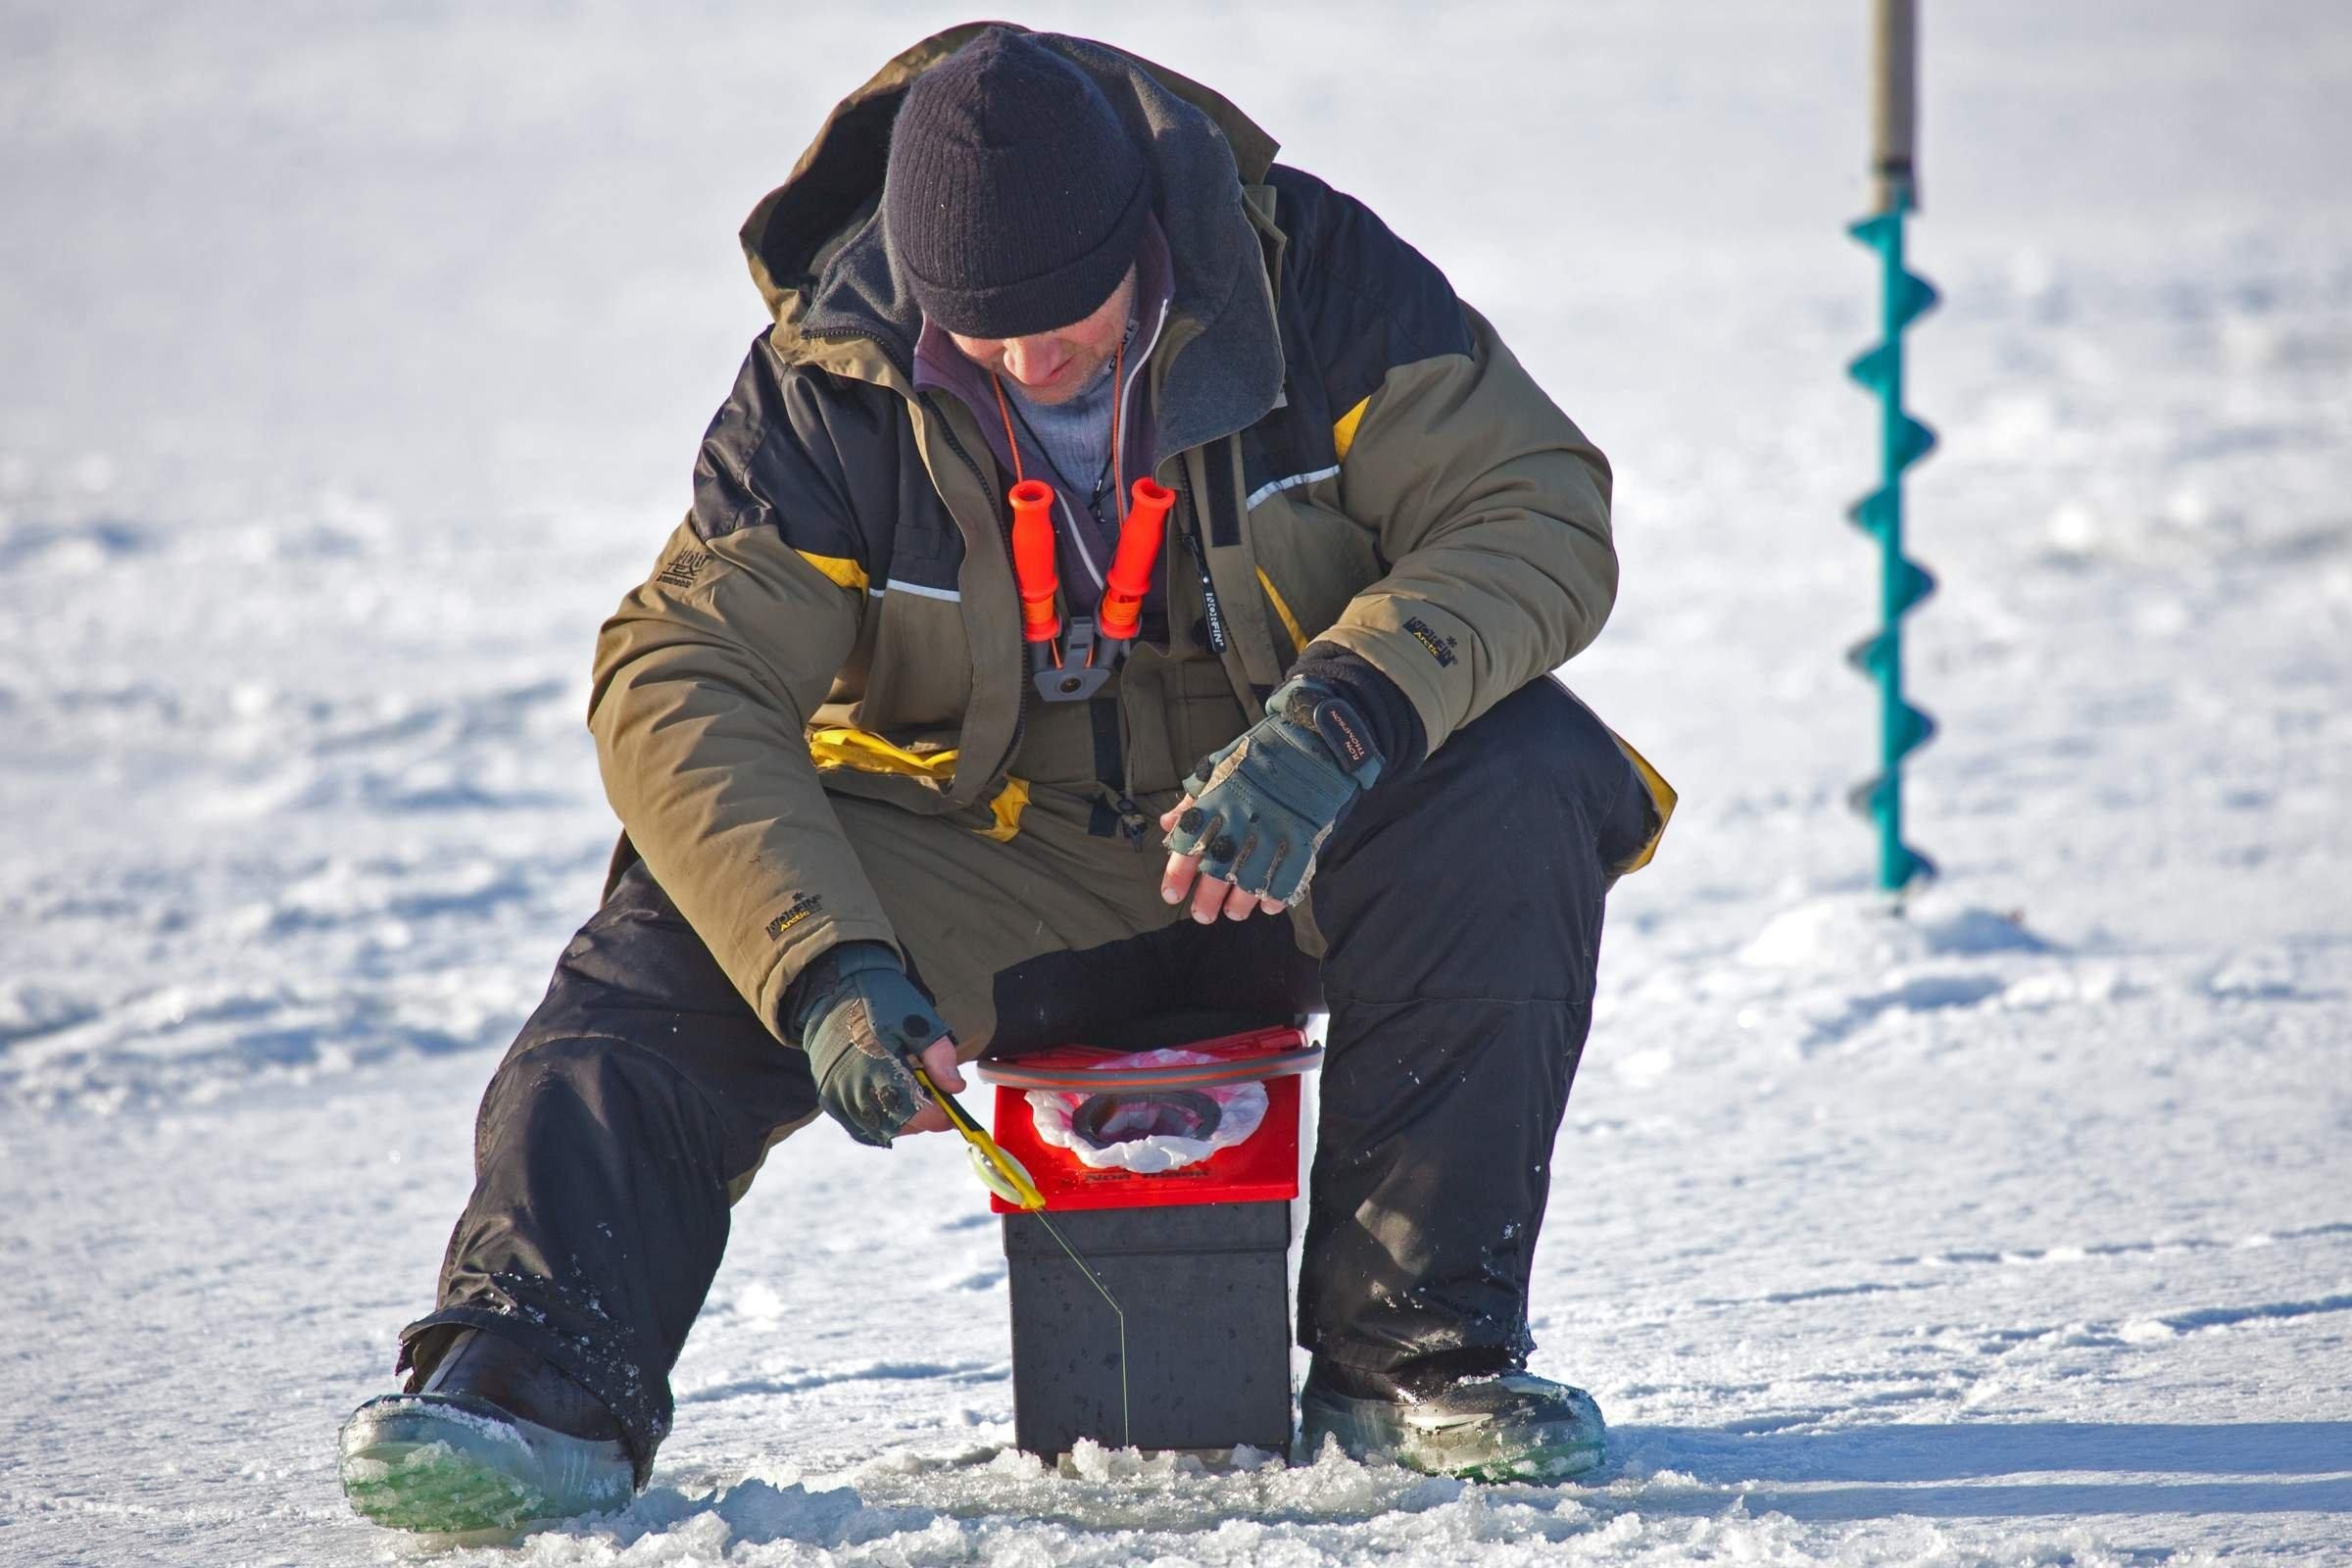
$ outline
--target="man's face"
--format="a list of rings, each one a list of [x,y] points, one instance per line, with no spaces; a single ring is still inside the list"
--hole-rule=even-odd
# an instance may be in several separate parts
[[[1016,338],[991,339],[950,334],[953,344],[967,358],[984,368],[1011,378],[1030,402],[1041,405],[1062,404],[1090,384],[1116,351],[1131,314],[1137,283],[1137,270],[1132,267],[1102,305],[1081,320],[1059,328]]]

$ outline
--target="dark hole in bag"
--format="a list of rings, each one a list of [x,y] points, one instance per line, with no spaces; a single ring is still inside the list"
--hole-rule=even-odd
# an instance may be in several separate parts
[[[1204,1141],[1214,1133],[1221,1120],[1221,1106],[1212,1097],[1192,1090],[1091,1095],[1074,1109],[1071,1119],[1072,1132],[1093,1148],[1100,1149],[1155,1136],[1171,1136]]]

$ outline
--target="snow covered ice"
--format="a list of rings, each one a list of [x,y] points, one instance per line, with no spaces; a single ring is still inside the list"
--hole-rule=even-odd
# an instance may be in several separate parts
[[[1103,34],[1216,86],[1443,264],[1616,462],[1624,597],[1571,679],[1684,793],[1661,858],[1614,895],[1593,1035],[1570,1110],[1536,1288],[1537,1371],[1592,1388],[1613,1423],[1612,1462],[1587,1486],[1478,1488],[1338,1459],[1214,1469],[1093,1449],[1058,1473],[1012,1452],[1004,1267],[995,1228],[949,1139],[880,1157],[819,1128],[770,1160],[676,1377],[680,1418],[647,1494],[621,1515],[435,1554],[353,1518],[335,1490],[334,1428],[388,1373],[466,1191],[475,1097],[597,889],[611,833],[581,720],[592,634],[683,509],[693,446],[760,318],[732,236],[842,90],[954,12],[760,6],[395,9],[20,0],[0,24],[0,1560],[13,1564],[1578,1563],[1761,1562],[2077,1564],[2352,1559],[2352,22],[2328,5],[1931,6],[1924,21],[1923,212],[1911,252],[1946,301],[1913,332],[1911,404],[1944,441],[1912,480],[1912,545],[1943,589],[1909,624],[1914,694],[1943,727],[1912,770],[1911,834],[1947,873],[1897,921],[1867,891],[1869,837],[1842,800],[1874,756],[1869,691],[1839,661],[1875,612],[1874,554],[1841,514],[1874,479],[1871,405],[1839,372],[1877,330],[1871,258],[1840,231],[1862,209],[1864,7],[1852,4],[1100,11],[1050,3],[1022,20]]]

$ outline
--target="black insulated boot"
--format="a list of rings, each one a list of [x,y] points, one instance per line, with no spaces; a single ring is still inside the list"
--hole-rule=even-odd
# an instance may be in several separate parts
[[[371,1397],[355,1411],[341,1430],[340,1475],[347,1496],[357,1512],[385,1527],[431,1533],[512,1530],[526,1523],[614,1509],[627,1504],[634,1493],[634,1469],[617,1421],[588,1391],[534,1353],[490,1332],[460,1333],[421,1390]]]
[[[1301,1458],[1311,1463],[1331,1436],[1351,1458],[1386,1457],[1416,1471],[1484,1482],[1557,1482],[1588,1472],[1602,1463],[1606,1430],[1598,1406],[1585,1391],[1537,1377],[1510,1365],[1464,1366],[1460,1360],[1440,1356],[1391,1376],[1364,1372],[1316,1356],[1301,1394]]]

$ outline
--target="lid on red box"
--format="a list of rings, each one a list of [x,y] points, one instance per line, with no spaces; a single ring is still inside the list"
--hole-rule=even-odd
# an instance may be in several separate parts
[[[1022,1089],[1198,1089],[1299,1074],[1317,1067],[1323,1048],[1307,1044],[1299,1029],[1286,1024],[1167,1048],[1216,1057],[1215,1062],[1107,1068],[1102,1064],[1137,1053],[1085,1045],[1068,1045],[1005,1059],[982,1059],[970,1064],[982,1082]]]

